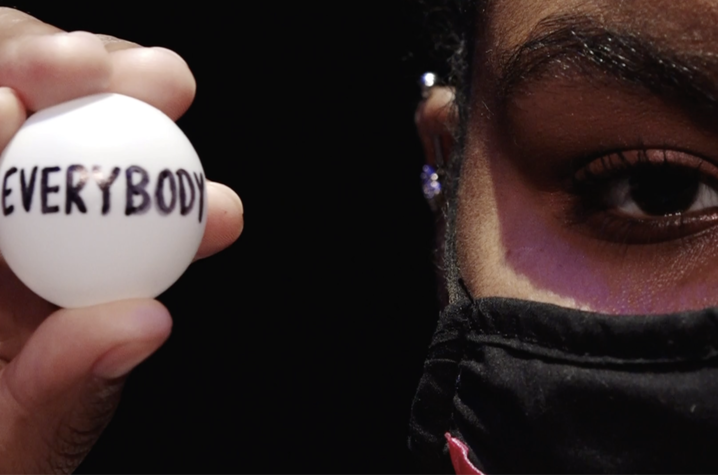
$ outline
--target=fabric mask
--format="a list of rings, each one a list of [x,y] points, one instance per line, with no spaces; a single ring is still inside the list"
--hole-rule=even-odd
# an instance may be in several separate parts
[[[487,473],[524,472],[655,472],[718,472],[718,309],[663,315],[623,316],[598,314],[533,302],[499,298],[489,298],[447,308],[442,314],[429,351],[412,410],[409,445],[428,471],[452,471],[451,454],[454,469]]]

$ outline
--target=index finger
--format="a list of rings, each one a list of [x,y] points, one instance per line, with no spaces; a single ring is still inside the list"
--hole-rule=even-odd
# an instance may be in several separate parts
[[[194,98],[196,85],[190,70],[181,57],[163,48],[144,48],[134,43],[106,35],[96,35],[85,32],[75,32],[67,33],[58,28],[12,8],[0,7],[0,85],[13,88],[28,109],[34,111],[75,98],[102,92],[115,92],[131,96],[155,106],[173,119],[180,117],[187,109]]]
[[[74,98],[106,90],[110,82],[112,71],[109,53],[105,49],[102,41],[93,35],[84,32],[66,33],[31,16],[10,8],[2,7],[0,11],[0,86],[12,87],[29,110],[36,110]]]

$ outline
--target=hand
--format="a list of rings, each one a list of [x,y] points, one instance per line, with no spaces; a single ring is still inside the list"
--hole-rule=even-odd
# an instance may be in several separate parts
[[[0,472],[70,472],[78,466],[109,421],[118,402],[123,380],[130,370],[156,350],[169,336],[172,322],[167,310],[158,302],[151,300],[124,301],[82,309],[57,309],[32,293],[0,261]],[[31,112],[74,98],[101,92],[117,92],[135,97],[153,105],[175,120],[185,112],[194,98],[195,82],[185,62],[173,52],[160,48],[146,48],[112,37],[81,32],[67,33],[13,9],[0,8],[0,149],[4,148]],[[239,236],[242,226],[242,205],[236,194],[222,184],[208,183],[209,212],[206,232],[196,258],[206,257],[228,246]]]

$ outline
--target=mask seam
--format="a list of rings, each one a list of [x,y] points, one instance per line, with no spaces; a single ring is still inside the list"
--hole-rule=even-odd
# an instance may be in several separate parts
[[[576,362],[584,362],[584,358],[600,359],[602,363],[621,364],[688,364],[694,362],[705,362],[718,359],[718,345],[708,342],[701,345],[699,350],[694,351],[690,354],[681,354],[674,350],[672,356],[658,356],[650,357],[590,352],[578,350],[559,344],[552,346],[532,338],[515,333],[506,332],[496,328],[494,323],[489,324],[495,328],[490,329],[484,328],[480,322],[483,315],[491,322],[497,317],[492,309],[491,303],[493,299],[476,299],[474,303],[474,308],[470,318],[464,317],[468,322],[468,329],[476,335],[473,343],[494,346],[501,346],[532,355],[530,349],[517,347],[513,342],[528,346],[534,346],[545,351],[561,353],[567,359]],[[560,359],[557,355],[544,355],[544,356]],[[484,340],[482,336],[488,338],[497,337],[493,340]],[[464,339],[469,339],[472,334],[467,334]],[[541,305],[536,302],[528,302],[537,305]],[[497,341],[501,337],[505,342]],[[718,327],[717,321],[714,327]]]
[[[483,331],[479,329],[472,329],[477,335],[475,340],[471,342],[476,344],[507,348],[534,355],[533,353],[526,348],[519,348],[510,343],[517,342],[527,346],[532,346],[552,352],[559,352],[564,356],[573,361],[582,361],[582,358],[591,358],[600,359],[602,363],[625,364],[667,364],[700,362],[704,362],[718,359],[718,349],[714,346],[703,347],[711,354],[680,357],[667,357],[647,358],[624,356],[620,357],[590,352],[584,352],[580,354],[565,347],[559,346],[552,347],[541,343],[535,340],[522,338],[497,332],[489,333]],[[497,336],[508,341],[487,340],[481,337],[488,338],[492,336]],[[463,340],[468,343],[470,335],[469,334]],[[560,359],[556,355],[553,359]],[[542,355],[550,357],[553,355]]]

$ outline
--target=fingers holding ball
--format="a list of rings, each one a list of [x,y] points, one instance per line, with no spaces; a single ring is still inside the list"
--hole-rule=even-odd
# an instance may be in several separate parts
[[[115,92],[131,96],[153,105],[175,120],[186,111],[194,98],[196,85],[191,71],[180,56],[164,48],[144,48],[134,43],[107,35],[98,35],[82,31],[66,32],[15,9],[0,6],[0,86],[12,87],[29,111],[35,111],[76,98],[103,92]]]

